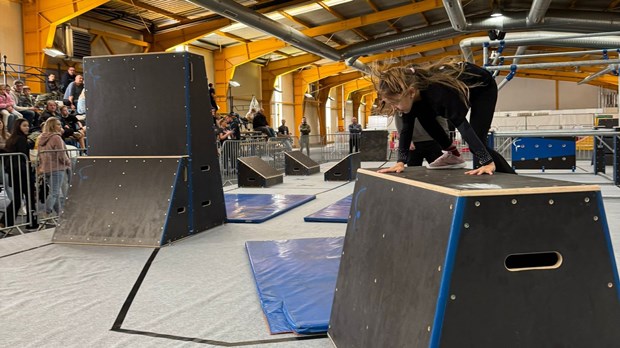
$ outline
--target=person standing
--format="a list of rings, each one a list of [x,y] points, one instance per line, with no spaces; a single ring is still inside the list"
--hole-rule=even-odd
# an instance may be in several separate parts
[[[348,127],[348,129],[350,137],[349,142],[349,153],[353,153],[354,148],[355,152],[359,152],[359,145],[361,138],[362,128],[361,124],[359,124],[357,119],[356,117],[352,117],[352,122]]]
[[[38,174],[45,174],[45,181],[49,186],[49,191],[46,200],[45,208],[46,214],[54,214],[59,215],[63,206],[62,187],[66,180],[67,171],[71,169],[71,162],[67,155],[65,144],[61,136],[63,132],[61,121],[56,118],[50,118],[45,123],[43,127],[43,132],[39,138],[38,142],[39,148],[39,159]]]
[[[220,108],[217,106],[216,99],[215,89],[212,82],[208,84],[209,92],[210,102],[212,110],[218,111],[217,110]]]
[[[303,152],[304,147],[306,148],[307,156],[310,157],[309,136],[311,132],[311,128],[309,124],[307,122],[306,117],[302,117],[302,122],[299,127],[300,135],[300,151]]]

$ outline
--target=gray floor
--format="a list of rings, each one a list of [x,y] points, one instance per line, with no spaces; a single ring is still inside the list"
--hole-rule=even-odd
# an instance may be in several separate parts
[[[48,230],[0,240],[0,311],[2,338],[0,346],[11,347],[183,347],[226,346],[269,347],[332,347],[328,339],[296,340],[294,335],[269,335],[259,303],[244,247],[245,241],[340,236],[345,234],[346,224],[306,223],[304,217],[352,193],[354,183],[324,182],[322,174],[307,177],[286,177],[283,184],[267,189],[254,189],[226,187],[226,191],[238,193],[292,193],[317,194],[317,199],[262,224],[228,224],[161,249],[155,258],[118,332],[111,330],[128,296],[153,250],[144,248],[100,247],[50,244],[52,231]],[[579,173],[530,172],[526,174],[547,178],[600,184],[603,192],[608,221],[615,249],[620,251],[620,189],[601,177],[586,173],[587,166]],[[383,163],[366,163],[365,167],[376,167]],[[321,166],[324,171],[330,164]]]

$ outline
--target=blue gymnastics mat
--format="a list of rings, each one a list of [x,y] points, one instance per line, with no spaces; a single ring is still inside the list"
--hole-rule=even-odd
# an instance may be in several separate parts
[[[304,217],[304,221],[309,222],[324,222],[343,223],[347,223],[351,205],[352,199],[352,194],[308,216]]]
[[[262,307],[272,334],[292,332],[300,334],[311,334],[327,332],[340,261],[344,237],[335,238],[317,238],[275,241],[249,241],[245,243]]]
[[[225,198],[227,217],[227,222],[236,223],[260,223],[282,214],[287,211],[306,203],[316,198],[316,195],[294,195],[272,194],[225,194]]]

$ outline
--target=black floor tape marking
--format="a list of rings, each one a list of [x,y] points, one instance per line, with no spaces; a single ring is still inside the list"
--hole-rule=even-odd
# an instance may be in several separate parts
[[[236,347],[252,345],[298,341],[327,338],[325,334],[319,335],[292,337],[271,339],[235,342],[229,342],[205,339],[156,333],[145,331],[126,329],[121,328],[124,320],[138,291],[156,256],[160,249],[158,248],[153,250],[152,254],[147,261],[128,296],[121,309],[111,329],[113,331],[121,333],[139,335],[181,341],[183,341],[227,347]]]

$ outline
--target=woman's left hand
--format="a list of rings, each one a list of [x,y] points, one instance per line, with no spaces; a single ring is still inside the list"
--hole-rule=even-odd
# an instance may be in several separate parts
[[[488,164],[480,167],[476,169],[465,172],[465,174],[470,175],[479,175],[486,174],[493,175],[496,169],[494,162],[492,162]]]

